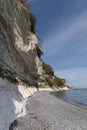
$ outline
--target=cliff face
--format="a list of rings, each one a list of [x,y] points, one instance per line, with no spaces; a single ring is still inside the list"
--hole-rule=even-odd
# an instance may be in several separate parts
[[[36,91],[36,87],[31,88],[27,88],[17,83],[19,81],[23,83],[27,83],[31,86],[35,86],[38,80],[40,80],[41,76],[43,77],[42,62],[38,56],[36,47],[37,49],[38,40],[36,36],[32,30],[32,24],[30,20],[30,16],[31,16],[29,12],[21,0],[0,0],[0,130],[7,130],[9,129],[9,125],[16,119],[21,116],[24,116],[26,113],[26,106],[27,98]],[[7,81],[10,80],[11,82]]]
[[[30,21],[30,17],[31,15],[27,8],[25,6],[22,0],[0,0],[0,68],[4,69],[4,71],[8,72],[23,80],[28,82],[32,85],[34,85],[37,80],[39,79],[40,75],[43,75],[42,64],[42,63],[37,54],[37,50],[36,47],[38,43],[38,40],[36,36],[31,30],[32,24]]]
[[[12,77],[12,76],[17,79],[21,80],[27,83],[31,86],[36,86],[40,81],[44,81],[45,84],[40,86],[49,86],[58,88],[60,85],[60,87],[64,85],[65,87],[65,81],[60,79],[55,76],[53,71],[51,67],[48,65],[42,62],[42,61],[40,58],[42,53],[39,47],[38,46],[38,40],[35,34],[35,24],[36,20],[34,16],[27,8],[22,0],[0,0],[0,69],[4,71],[3,72],[5,72],[4,76],[6,77],[6,75]],[[2,78],[2,73],[0,74]]]
[[[47,86],[55,88],[66,86],[65,81],[66,80],[60,79],[55,76],[53,71],[51,67],[48,65],[42,62],[40,58],[42,53],[39,47],[38,46],[38,40],[35,34],[35,18],[33,14],[32,15],[28,9],[27,9],[22,0],[0,0],[0,130],[7,130],[9,129],[9,125],[18,117],[22,116],[26,114],[26,104],[27,98],[37,90],[34,86],[35,86],[38,87],[37,84],[38,82],[40,88],[41,87],[45,87]],[[27,83],[29,88],[24,87],[25,85],[26,87]],[[30,86],[33,86],[33,87],[30,88]],[[40,82],[45,81],[42,83]]]

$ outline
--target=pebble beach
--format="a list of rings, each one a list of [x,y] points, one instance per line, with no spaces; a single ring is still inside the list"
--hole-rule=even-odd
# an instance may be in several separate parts
[[[25,117],[20,118],[13,123],[9,128],[9,130],[87,130],[87,110],[81,108],[68,103],[61,100],[57,98],[51,94],[50,95],[51,91],[39,91],[41,92],[37,92],[32,96],[28,98],[26,109],[27,109],[27,113]]]

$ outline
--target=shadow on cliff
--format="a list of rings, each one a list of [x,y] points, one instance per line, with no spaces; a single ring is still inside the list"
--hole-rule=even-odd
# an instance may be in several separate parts
[[[11,123],[16,119],[18,118],[16,117],[24,116],[26,113],[26,107],[25,109],[23,102],[24,104],[23,99],[24,101],[23,96],[19,91],[19,89],[17,84],[14,84],[10,82],[6,79],[0,78],[0,128],[1,130],[5,128],[8,128]]]

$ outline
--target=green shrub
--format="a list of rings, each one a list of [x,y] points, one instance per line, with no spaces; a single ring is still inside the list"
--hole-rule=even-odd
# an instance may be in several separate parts
[[[38,57],[39,57],[40,59],[43,54],[42,50],[38,47],[36,49]]]
[[[50,77],[46,77],[45,79],[48,84],[48,85],[52,87],[53,86],[53,82],[48,78]]]
[[[30,13],[30,18],[31,28],[31,32],[35,33],[36,20],[36,16],[34,14]]]
[[[53,81],[55,85],[57,85],[59,87],[64,87],[66,82],[66,80],[64,79],[60,79],[62,78],[55,77],[54,81]]]
[[[54,75],[54,74],[53,70],[51,66],[44,63],[43,62],[43,66],[42,64],[43,69],[47,75]]]

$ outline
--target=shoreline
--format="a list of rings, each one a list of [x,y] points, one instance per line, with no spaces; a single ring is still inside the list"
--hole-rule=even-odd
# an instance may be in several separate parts
[[[58,130],[87,130],[87,110],[84,109],[68,103],[64,101],[60,100],[62,99],[57,98],[49,93],[53,91],[39,91],[41,92],[37,92],[31,97],[30,97],[27,103],[27,115],[24,117],[18,119],[17,122],[17,126],[16,126],[12,129],[8,129],[11,130],[17,130],[15,129],[22,130],[20,129],[25,130]]]
[[[53,93],[57,92],[58,91],[54,91],[49,93],[51,94],[51,95],[60,100],[64,102],[72,105],[78,107],[82,109],[87,110],[87,106],[86,108],[74,103],[75,102],[72,102],[63,98],[60,98]],[[73,90],[68,90],[71,91]],[[58,92],[60,92],[59,90]]]

